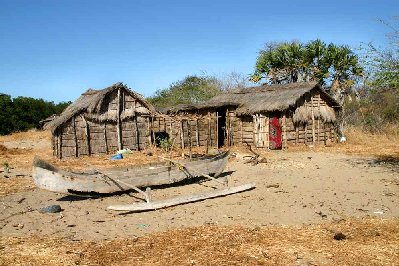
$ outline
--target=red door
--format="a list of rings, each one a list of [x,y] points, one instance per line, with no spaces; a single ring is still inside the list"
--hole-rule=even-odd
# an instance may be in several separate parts
[[[269,135],[270,149],[281,149],[282,147],[282,132],[281,127],[279,122],[279,118],[276,116],[270,118]]]

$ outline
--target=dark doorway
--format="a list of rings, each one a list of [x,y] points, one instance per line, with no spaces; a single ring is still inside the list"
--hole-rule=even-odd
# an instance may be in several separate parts
[[[164,132],[156,132],[154,133],[155,139],[154,138],[153,143],[155,143],[156,147],[160,147],[162,148],[163,144],[164,146],[166,142],[170,142],[169,135],[168,133]]]
[[[216,110],[218,117],[218,148],[224,146],[226,137],[226,109],[216,109]]]

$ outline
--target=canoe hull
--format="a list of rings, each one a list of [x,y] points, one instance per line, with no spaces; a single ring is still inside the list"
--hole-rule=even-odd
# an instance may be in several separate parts
[[[201,176],[197,172],[215,176],[216,177],[222,173],[227,163],[228,157],[228,152],[223,152],[214,156],[209,156],[190,161],[182,161],[182,163],[188,167],[183,169],[167,162],[168,163],[153,165],[145,165],[138,167],[125,167],[105,170],[101,172],[97,171],[93,171],[89,173],[77,173],[65,171],[51,165],[36,157],[33,164],[33,179],[36,185],[40,188],[56,192],[72,194],[81,193],[113,193],[122,191],[131,190],[131,186],[140,187],[145,187],[170,184],[182,181],[189,178]]]

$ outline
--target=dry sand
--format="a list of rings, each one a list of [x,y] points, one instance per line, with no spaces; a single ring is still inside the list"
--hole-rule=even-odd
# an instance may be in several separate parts
[[[18,263],[47,264],[51,265],[79,263],[96,265],[123,264],[138,262],[146,264],[159,263],[193,265],[270,264],[278,263],[282,265],[345,264],[357,265],[362,263],[395,265],[399,263],[399,166],[393,146],[393,152],[377,156],[351,155],[341,153],[339,149],[346,150],[350,144],[321,149],[302,148],[292,152],[280,151],[263,153],[269,162],[254,166],[243,163],[244,149],[237,149],[225,172],[233,186],[255,181],[256,189],[238,194],[149,212],[135,213],[123,213],[105,210],[108,205],[129,203],[139,201],[137,193],[123,194],[110,197],[94,198],[67,196],[35,188],[30,178],[30,165],[35,153],[59,165],[66,165],[72,167],[108,164],[107,158],[59,161],[51,157],[48,133],[36,133],[0,138],[0,143],[5,147],[0,155],[0,160],[10,162],[10,173],[0,173],[0,226],[1,230],[0,255],[0,264]],[[153,190],[153,198],[159,199],[208,190],[219,185],[208,181],[176,187],[170,187]],[[61,213],[43,214],[36,210],[51,204],[59,204],[63,209]],[[350,238],[338,242],[332,238],[335,231],[345,229]],[[147,157],[144,153],[136,154],[140,160]],[[346,242],[347,247],[339,246]]]

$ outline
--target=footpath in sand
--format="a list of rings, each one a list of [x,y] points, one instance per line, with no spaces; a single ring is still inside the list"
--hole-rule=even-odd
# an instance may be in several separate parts
[[[58,162],[52,157],[47,132],[34,132],[32,139],[24,139],[28,134],[0,139],[3,148],[0,152],[0,160],[7,161],[10,167],[10,173],[0,172],[0,226],[1,230],[0,253],[0,263],[43,263],[51,265],[76,263],[89,264],[118,264],[140,262],[149,264],[162,262],[184,264],[265,264],[308,263],[325,264],[369,262],[380,264],[399,262],[399,162],[393,158],[342,154],[337,150],[346,146],[327,149],[301,149],[297,151],[278,151],[265,153],[268,162],[254,166],[242,162],[243,151],[239,150],[230,160],[225,172],[232,186],[252,182],[258,186],[254,190],[219,198],[154,211],[129,214],[106,210],[107,206],[138,201],[136,193],[97,198],[68,196],[35,188],[30,176],[31,164],[35,153],[59,165],[76,166],[77,160]],[[177,187],[173,186],[153,191],[153,198],[160,199],[209,190],[218,185],[208,181],[200,184],[195,183]],[[82,166],[113,164],[105,158],[87,158],[78,163]],[[51,204],[59,204],[62,208],[62,213],[44,214],[36,210]],[[336,231],[342,231],[349,237],[342,241],[333,240]],[[136,153],[139,162],[148,155]],[[340,245],[345,242],[346,247]]]

